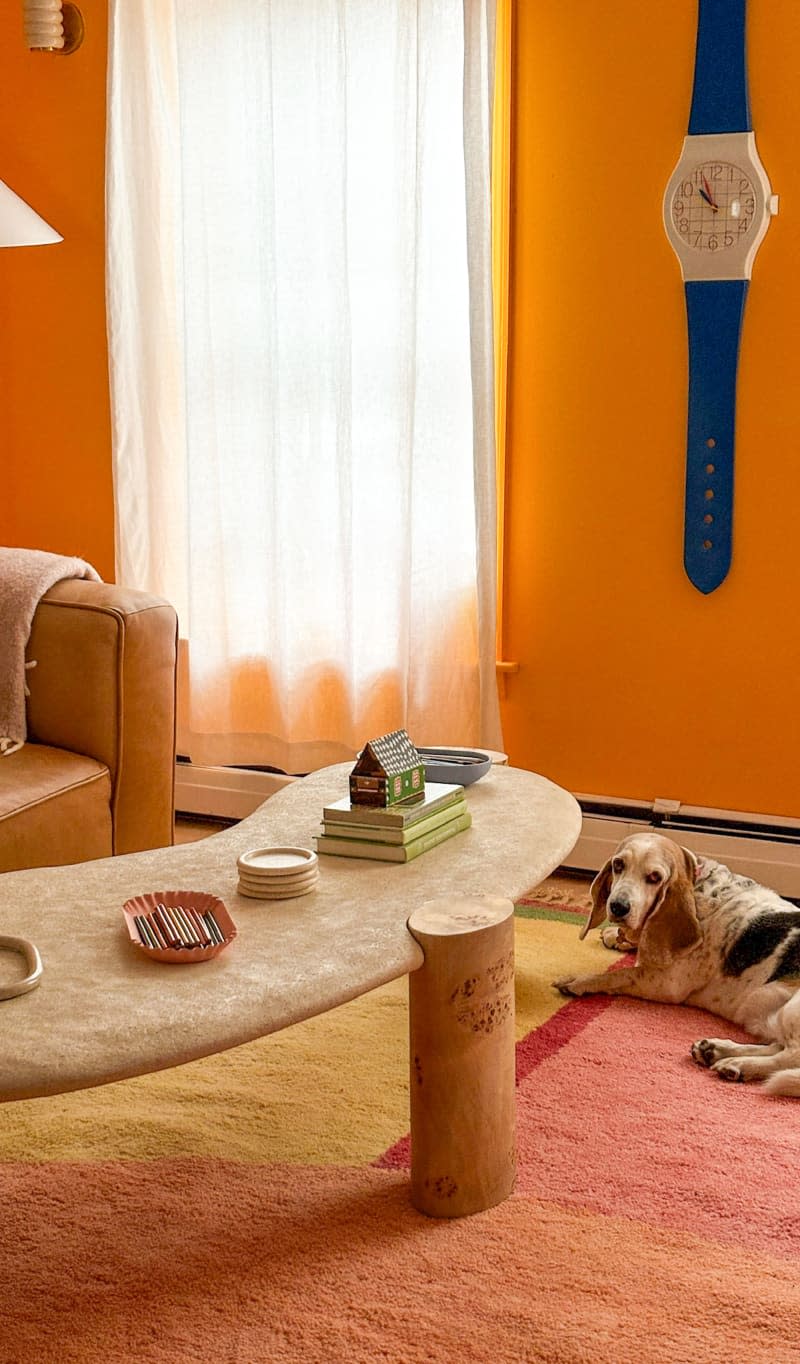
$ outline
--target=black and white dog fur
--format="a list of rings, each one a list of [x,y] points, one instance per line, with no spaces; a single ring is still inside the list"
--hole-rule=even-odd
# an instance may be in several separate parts
[[[696,855],[660,834],[642,833],[625,839],[591,884],[592,907],[580,936],[609,919],[600,933],[605,946],[624,951],[637,950],[635,964],[595,975],[557,980],[554,984],[562,993],[577,996],[595,993],[626,995],[651,1001],[689,1005],[710,1011],[738,1025],[758,1041],[739,1043],[711,1037],[696,1041],[690,1050],[694,1060],[728,1081],[763,1080],[767,1093],[800,1097],[800,910],[769,889],[734,873],[722,864]]]

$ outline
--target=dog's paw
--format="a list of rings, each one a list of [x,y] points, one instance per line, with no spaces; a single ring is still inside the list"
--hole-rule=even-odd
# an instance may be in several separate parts
[[[730,1082],[743,1082],[747,1079],[742,1066],[739,1062],[728,1059],[716,1062],[713,1066],[714,1073],[721,1079]]]
[[[635,946],[626,939],[624,931],[621,927],[612,925],[607,925],[600,931],[600,937],[603,944],[607,949],[623,952],[635,950]]]
[[[564,995],[573,997],[578,996],[582,993],[579,980],[576,978],[562,978],[552,982],[554,988]]]
[[[713,1066],[718,1059],[718,1054],[716,1046],[713,1040],[709,1039],[701,1039],[692,1044],[691,1051],[692,1059],[699,1065],[709,1068]]]

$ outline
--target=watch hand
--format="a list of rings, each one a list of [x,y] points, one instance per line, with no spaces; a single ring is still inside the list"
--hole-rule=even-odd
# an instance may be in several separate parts
[[[709,184],[705,176],[702,176],[704,188],[700,188],[699,192],[702,198],[707,202],[714,212],[718,212],[718,207],[713,198]]]

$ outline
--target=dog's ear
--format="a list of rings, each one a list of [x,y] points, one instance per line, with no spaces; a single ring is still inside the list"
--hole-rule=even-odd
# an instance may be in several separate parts
[[[639,956],[644,961],[662,967],[668,966],[674,957],[682,955],[693,949],[702,940],[702,933],[696,912],[694,890],[694,873],[689,877],[682,865],[673,867],[672,875],[665,883],[643,927],[638,946]]]
[[[610,891],[612,878],[611,863],[610,858],[598,873],[591,885],[590,890],[592,906],[579,936],[583,940],[587,933],[598,926],[606,918],[606,906]]]
[[[696,854],[689,849],[680,845],[678,845],[685,861],[686,874],[690,883],[693,884],[696,879],[699,859]]]

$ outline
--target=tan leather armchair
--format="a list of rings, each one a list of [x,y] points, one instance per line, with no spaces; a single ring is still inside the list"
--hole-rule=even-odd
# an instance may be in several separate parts
[[[60,582],[42,597],[35,614],[26,656],[37,664],[27,675],[30,694],[27,705],[28,740],[18,752],[0,758],[0,871],[70,863],[167,845],[173,842],[177,617],[171,604],[145,593],[94,581],[72,579]]]

